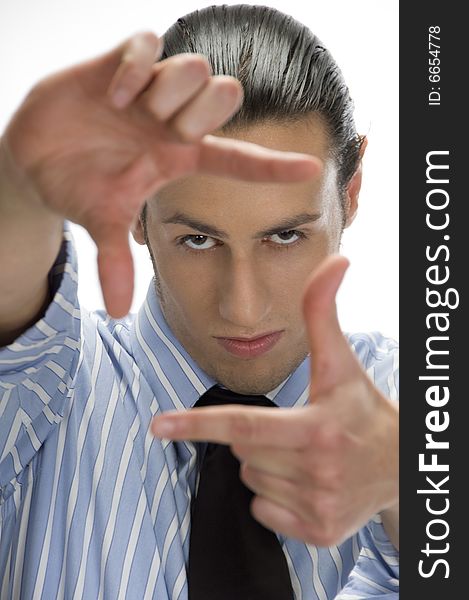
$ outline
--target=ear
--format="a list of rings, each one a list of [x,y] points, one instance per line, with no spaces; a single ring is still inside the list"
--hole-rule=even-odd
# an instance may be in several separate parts
[[[131,227],[131,232],[134,239],[137,243],[141,245],[145,245],[144,231],[143,228],[142,216],[140,213],[136,218]]]
[[[363,137],[359,155],[359,163],[346,188],[346,202],[347,212],[345,226],[346,227],[350,226],[356,215],[358,207],[358,199],[361,187],[362,179],[362,159],[368,142],[366,137]]]

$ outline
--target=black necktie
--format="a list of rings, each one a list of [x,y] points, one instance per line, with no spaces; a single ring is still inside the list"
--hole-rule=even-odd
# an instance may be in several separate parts
[[[251,516],[248,508],[254,495],[239,479],[239,462],[231,452],[229,446],[218,444],[208,444],[201,468],[197,496],[193,499],[188,574],[189,600],[293,600],[293,593],[286,559],[276,535],[264,527]],[[246,404],[266,406],[276,406],[265,396],[245,396],[214,386],[201,397],[195,407],[222,404]]]

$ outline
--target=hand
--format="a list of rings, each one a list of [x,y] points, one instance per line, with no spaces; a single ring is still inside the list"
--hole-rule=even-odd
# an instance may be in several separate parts
[[[240,478],[256,493],[251,508],[254,517],[267,527],[288,536],[321,546],[328,546],[339,543],[357,531],[376,513],[395,504],[397,500],[398,462],[398,410],[374,385],[363,370],[340,329],[335,306],[335,296],[348,264],[347,259],[336,255],[327,258],[308,281],[304,296],[304,313],[310,344],[312,369],[309,402],[305,407],[282,410],[274,408],[248,407],[238,405],[202,408],[182,413],[167,413],[154,419],[152,428],[155,435],[176,440],[201,440],[229,444],[241,463]]]
[[[130,307],[133,287],[133,265],[128,240],[129,230],[147,199],[165,184],[177,178],[196,172],[208,173],[256,181],[293,181],[311,178],[319,169],[319,160],[303,155],[270,151],[251,144],[208,135],[226,122],[242,103],[242,85],[233,77],[211,76],[209,64],[202,56],[193,54],[178,55],[155,63],[162,51],[162,42],[153,33],[140,33],[109,53],[46,78],[34,87],[8,126],[0,142],[1,177],[8,179],[11,187],[21,190],[35,214],[59,215],[85,227],[97,243],[99,274],[106,306],[112,317],[124,316]]]

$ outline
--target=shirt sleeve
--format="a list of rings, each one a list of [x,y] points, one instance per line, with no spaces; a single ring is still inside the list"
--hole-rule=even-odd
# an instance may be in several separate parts
[[[369,598],[383,600],[397,600],[399,596],[399,554],[389,539],[383,526],[380,515],[375,515],[359,533],[359,537],[361,548],[358,559],[345,586],[340,593],[336,596],[335,600],[364,600]],[[391,401],[398,402],[399,377],[399,364],[398,345],[393,339],[383,337],[379,332],[370,334],[351,336],[349,340],[351,344],[367,373],[381,392],[388,397]]]
[[[62,418],[69,402],[72,383],[76,373],[80,352],[80,312],[77,294],[77,260],[69,227],[66,223],[60,252],[48,276],[52,299],[44,316],[9,345],[0,349],[0,508],[21,484],[21,473],[39,450],[46,439]]]
[[[336,596],[335,600],[364,600],[370,598],[377,600],[397,600],[399,596],[399,554],[390,541],[384,529],[380,516],[376,515],[359,533],[361,548],[357,562],[350,575],[347,583],[340,593]]]

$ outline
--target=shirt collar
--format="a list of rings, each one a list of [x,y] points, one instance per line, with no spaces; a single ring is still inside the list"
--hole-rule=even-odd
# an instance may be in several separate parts
[[[202,369],[185,349],[171,330],[163,314],[155,289],[154,280],[151,281],[145,300],[134,320],[131,331],[131,342],[138,367],[142,370],[152,389],[163,386],[171,405],[165,408],[187,409],[192,407],[203,394],[217,382]],[[307,402],[309,386],[310,361],[309,354],[292,373],[280,384],[265,395],[280,407],[301,406]]]

